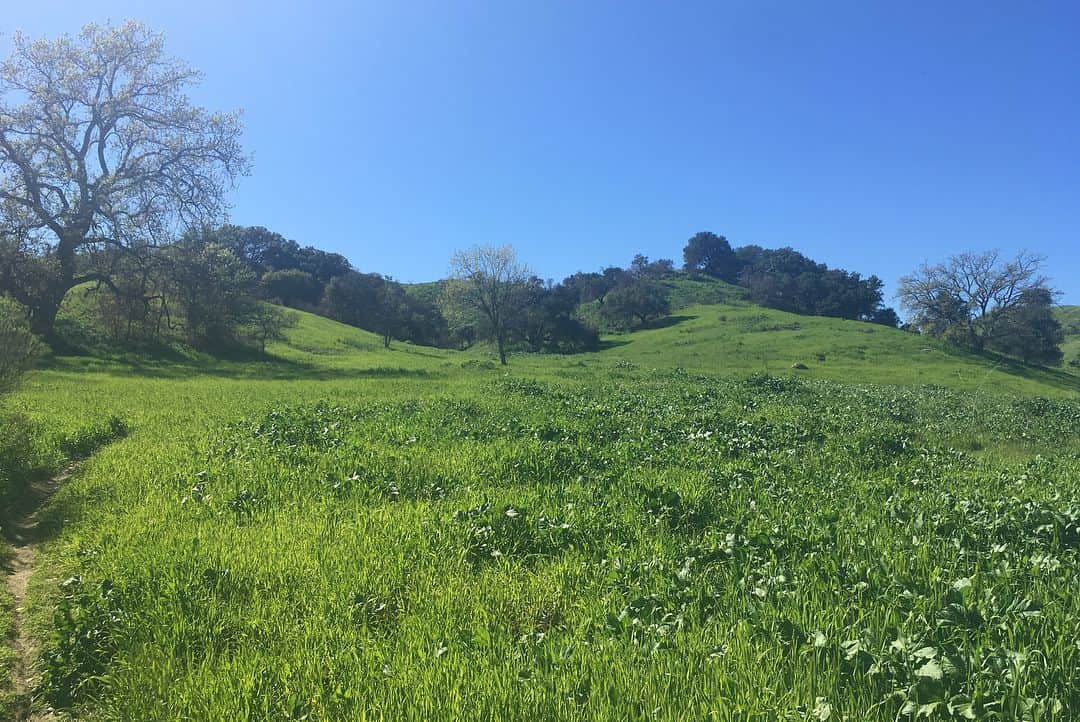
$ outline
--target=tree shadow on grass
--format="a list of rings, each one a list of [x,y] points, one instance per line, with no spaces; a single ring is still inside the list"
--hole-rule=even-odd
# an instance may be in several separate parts
[[[698,316],[684,315],[672,315],[646,322],[633,330],[651,330],[671,327],[690,320],[696,319]]]
[[[1080,378],[1064,370],[1049,367],[1026,364],[1016,359],[992,352],[983,352],[982,356],[986,359],[994,362],[997,368],[1008,374],[1043,383],[1056,388],[1080,393]]]
[[[1024,363],[1018,359],[988,350],[980,352],[949,344],[942,344],[936,349],[957,360],[978,361],[992,364],[992,368],[1006,374],[1046,385],[1059,390],[1080,393],[1080,377],[1060,369]]]
[[[61,371],[99,373],[118,378],[136,377],[169,380],[185,380],[197,377],[223,378],[241,380],[329,380],[371,378],[427,378],[445,375],[431,370],[384,366],[361,368],[332,368],[269,355],[255,355],[247,361],[237,359],[225,360],[218,358],[204,360],[187,358],[180,362],[167,359],[141,357],[121,359],[105,359],[81,357],[54,357],[41,364],[39,368]]]

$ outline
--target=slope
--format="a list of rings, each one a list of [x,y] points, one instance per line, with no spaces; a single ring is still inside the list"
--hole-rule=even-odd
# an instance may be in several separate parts
[[[1080,366],[1070,366],[1070,362],[1074,362],[1080,365],[1080,306],[1075,305],[1058,307],[1054,309],[1054,315],[1062,326],[1065,333],[1065,339],[1062,345],[1065,368],[1076,374],[1080,374]]]
[[[959,389],[1046,395],[1074,395],[1080,392],[1080,379],[1061,370],[1036,368],[1002,357],[972,354],[933,340],[883,326],[842,319],[802,316],[750,305],[691,306],[643,331],[608,337],[609,349],[597,355],[605,359],[659,368],[681,367],[690,371],[710,373],[792,372],[826,379],[908,385],[935,384]],[[794,363],[807,366],[806,370],[793,370]]]

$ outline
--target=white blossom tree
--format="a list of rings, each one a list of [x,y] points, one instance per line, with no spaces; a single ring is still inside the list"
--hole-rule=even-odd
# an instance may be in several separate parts
[[[532,274],[526,265],[520,262],[512,245],[498,246],[478,246],[456,252],[450,262],[450,280],[445,288],[444,300],[449,309],[448,316],[472,315],[482,321],[485,334],[495,342],[501,365],[507,363],[506,349],[515,323],[519,317],[528,281]]]
[[[224,216],[226,193],[249,166],[239,142],[241,127],[237,112],[217,113],[191,104],[184,91],[201,78],[197,71],[164,53],[163,37],[134,21],[116,27],[88,24],[77,37],[64,36],[54,40],[31,40],[17,33],[11,56],[0,65],[0,291],[10,294],[29,309],[33,331],[49,338],[53,333],[56,313],[66,293],[75,286],[92,280],[116,290],[115,268],[146,257],[148,250],[171,241],[185,229],[215,223]]]

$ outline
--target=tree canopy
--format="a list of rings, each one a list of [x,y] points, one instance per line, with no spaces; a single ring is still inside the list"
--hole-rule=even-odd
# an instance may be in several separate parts
[[[212,112],[190,103],[185,91],[200,79],[199,72],[165,54],[162,36],[133,21],[117,27],[88,24],[77,37],[33,41],[18,33],[10,57],[0,65],[0,286],[28,308],[34,331],[51,337],[57,311],[68,289],[91,280],[121,292],[114,279],[119,264],[141,262],[148,249],[172,242],[186,229],[212,223],[223,216],[226,192],[249,165],[239,143],[241,128],[237,112]]]
[[[494,341],[501,365],[507,364],[507,350],[516,316],[522,311],[527,295],[527,283],[532,274],[526,265],[518,260],[516,252],[511,245],[495,246],[478,245],[455,253],[450,262],[450,281],[445,288],[444,303],[449,307],[472,312],[481,321],[483,333]]]
[[[688,240],[683,252],[685,271],[698,272],[733,283],[738,278],[739,264],[731,245],[725,237],[711,232],[704,231],[697,233]]]
[[[1032,299],[1053,297],[1042,271],[1045,258],[1022,250],[1013,259],[1004,259],[997,250],[979,253],[970,252],[954,255],[937,264],[924,263],[912,273],[901,278],[898,295],[902,306],[912,314],[912,324],[923,332],[960,342],[976,350],[982,350],[998,336],[1003,324],[1010,318],[1010,311],[1022,303],[1034,308]]]

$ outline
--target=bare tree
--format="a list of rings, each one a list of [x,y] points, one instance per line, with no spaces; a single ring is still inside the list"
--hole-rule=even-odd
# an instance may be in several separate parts
[[[513,326],[525,296],[526,284],[532,275],[528,267],[519,261],[511,245],[497,246],[478,246],[456,252],[451,259],[450,268],[451,281],[446,285],[444,301],[450,306],[464,312],[475,311],[484,323],[488,334],[495,342],[501,364],[507,364],[506,349]]]
[[[1026,292],[1046,288],[1048,279],[1040,273],[1046,258],[1022,250],[1011,260],[1002,259],[997,250],[983,253],[963,253],[949,257],[945,262],[934,265],[925,262],[913,273],[901,278],[898,295],[901,305],[913,315],[914,324],[938,334],[957,330],[967,344],[981,351],[987,342],[994,337],[995,327],[1005,311],[1017,305]]]
[[[0,287],[29,308],[34,332],[51,337],[57,311],[69,288],[92,280],[118,291],[112,278],[121,259],[146,255],[150,249],[176,238],[182,230],[215,222],[223,216],[225,195],[237,176],[246,173],[249,164],[238,143],[241,129],[237,113],[212,113],[189,102],[184,90],[201,79],[199,72],[164,54],[162,36],[133,21],[118,27],[87,25],[77,37],[33,41],[17,33],[11,56],[0,65]]]

